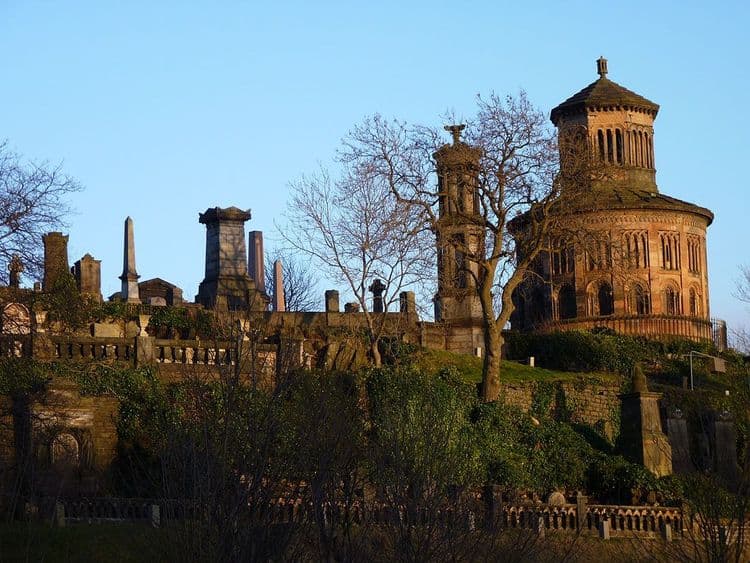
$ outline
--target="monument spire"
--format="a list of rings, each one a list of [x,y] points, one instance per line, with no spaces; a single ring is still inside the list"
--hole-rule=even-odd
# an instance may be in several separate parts
[[[132,218],[128,216],[125,221],[124,228],[124,245],[123,272],[119,279],[122,281],[121,298],[128,303],[140,303],[138,283],[139,276],[136,271],[134,236],[134,230]]]
[[[274,282],[273,305],[273,310],[277,312],[286,312],[286,306],[284,292],[282,263],[279,259],[274,262]]]

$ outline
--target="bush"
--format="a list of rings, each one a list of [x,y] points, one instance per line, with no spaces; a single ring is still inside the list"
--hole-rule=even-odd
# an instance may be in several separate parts
[[[549,333],[530,333],[508,332],[505,336],[508,357],[518,359],[534,356],[541,367],[566,371],[604,371],[628,374],[637,362],[651,362],[663,352],[663,344],[640,337],[633,337],[613,334],[608,331],[564,331]]]

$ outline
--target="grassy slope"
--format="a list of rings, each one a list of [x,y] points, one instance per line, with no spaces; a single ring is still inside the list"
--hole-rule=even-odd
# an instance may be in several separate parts
[[[469,354],[459,354],[437,350],[423,350],[418,352],[415,362],[416,366],[428,372],[433,373],[444,367],[454,367],[467,383],[477,383],[481,381],[482,371],[482,360]],[[572,381],[584,379],[594,379],[606,381],[618,378],[616,374],[567,372],[535,368],[509,360],[503,360],[500,373],[501,382],[508,383],[515,383],[527,381]]]

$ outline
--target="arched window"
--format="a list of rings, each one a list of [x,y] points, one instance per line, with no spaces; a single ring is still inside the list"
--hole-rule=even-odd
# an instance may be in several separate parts
[[[559,319],[571,319],[576,317],[577,313],[575,292],[571,285],[565,284],[561,286],[558,295],[558,299]]]
[[[648,292],[639,284],[635,284],[633,291],[633,295],[634,313],[638,315],[646,315],[650,314],[650,300]]]
[[[694,287],[689,290],[689,307],[690,315],[694,317],[700,316],[701,312],[700,301],[700,297],[698,293]]]
[[[597,294],[598,310],[600,316],[606,316],[614,314],[614,304],[612,287],[606,282],[601,282],[599,286]]]
[[[620,129],[615,129],[616,145],[616,160],[618,164],[623,164],[623,140],[622,133]]]
[[[50,453],[52,465],[59,469],[66,470],[70,470],[78,468],[80,463],[80,449],[78,441],[75,436],[69,433],[63,432],[54,437],[50,446]]]
[[[678,290],[671,286],[668,286],[665,290],[664,296],[665,298],[665,310],[666,314],[671,315],[679,315],[681,312],[681,308],[680,295]]]
[[[607,129],[607,134],[606,132],[607,140],[607,161],[610,163],[614,162],[613,150],[614,148],[613,138],[611,129]]]
[[[599,157],[601,161],[605,161],[605,148],[604,133],[600,128],[597,132],[597,144],[599,153]]]

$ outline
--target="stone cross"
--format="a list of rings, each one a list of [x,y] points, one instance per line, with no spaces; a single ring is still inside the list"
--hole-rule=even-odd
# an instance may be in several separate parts
[[[124,302],[131,303],[140,303],[138,283],[139,276],[136,271],[135,247],[134,242],[134,227],[132,218],[126,217],[124,228],[123,274],[118,278],[122,281],[121,297]]]
[[[19,288],[20,284],[20,273],[24,271],[23,264],[20,258],[17,254],[14,254],[11,259],[9,265],[9,283],[10,287],[15,288]]]

